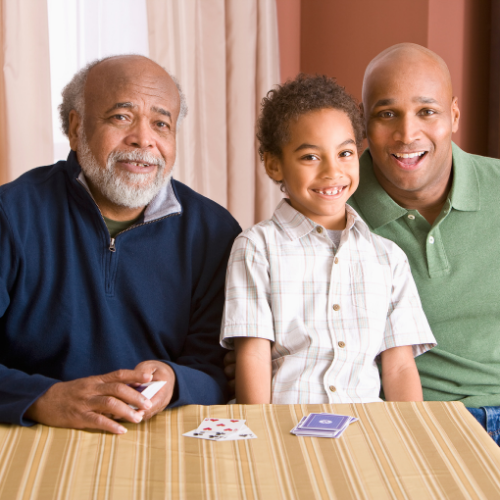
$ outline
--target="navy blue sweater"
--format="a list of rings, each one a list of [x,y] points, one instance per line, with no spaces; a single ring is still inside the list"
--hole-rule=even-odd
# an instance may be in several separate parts
[[[117,235],[114,252],[110,251],[110,236],[98,208],[89,193],[77,178],[81,170],[72,152],[67,161],[32,170],[13,182],[0,187],[0,422],[28,425],[32,422],[23,418],[25,410],[54,383],[134,367],[144,360],[160,360],[169,364],[175,372],[177,381],[175,396],[169,407],[191,404],[217,404],[225,402],[225,379],[222,368],[223,349],[219,345],[225,271],[231,245],[241,228],[225,209],[175,180],[168,187],[175,206],[158,218],[150,214],[139,224]]]

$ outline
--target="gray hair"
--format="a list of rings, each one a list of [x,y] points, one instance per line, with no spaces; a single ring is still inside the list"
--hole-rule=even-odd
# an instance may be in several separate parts
[[[100,63],[117,56],[110,56],[95,60],[89,63],[75,74],[71,80],[64,88],[62,92],[63,102],[58,106],[61,122],[62,130],[67,137],[69,134],[69,115],[71,110],[75,110],[83,119],[85,106],[84,97],[84,90],[88,75],[91,69]],[[173,80],[178,90],[180,99],[180,109],[176,125],[177,130],[183,119],[187,114],[188,110],[186,98],[177,79],[164,68],[166,72]]]

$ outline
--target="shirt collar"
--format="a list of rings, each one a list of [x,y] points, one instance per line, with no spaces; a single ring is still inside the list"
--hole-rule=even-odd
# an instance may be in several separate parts
[[[143,222],[145,223],[153,221],[173,214],[182,212],[182,207],[176,196],[172,183],[172,178],[165,184],[158,193],[147,206],[143,215]],[[87,191],[92,198],[93,198],[86,179],[80,166],[80,170],[77,176],[78,181]]]
[[[381,186],[375,176],[373,169],[372,156],[367,148],[360,158],[360,181],[359,186],[353,197],[360,209],[365,219],[373,229],[377,229],[407,214],[408,210],[398,205],[386,192]],[[453,179],[450,197],[452,207],[458,210],[467,211],[475,211],[480,209],[480,199],[479,186],[475,170],[475,166],[471,156],[465,153],[452,142],[453,162]]]
[[[475,161],[473,156],[466,153],[453,143],[452,145],[453,157],[453,180],[450,195],[451,206],[456,210],[465,211],[476,211],[480,210],[480,192],[479,183],[477,177]]]
[[[308,234],[321,225],[316,223],[301,213],[291,206],[287,199],[283,199],[278,205],[273,215],[272,220],[281,228],[291,241],[299,239]],[[347,217],[346,230],[351,230],[354,226],[366,239],[370,239],[370,232],[368,227],[353,208],[346,204]]]

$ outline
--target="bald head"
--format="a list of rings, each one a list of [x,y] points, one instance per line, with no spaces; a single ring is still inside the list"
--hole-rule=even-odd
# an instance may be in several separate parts
[[[435,53],[425,47],[412,43],[402,43],[389,47],[376,56],[367,66],[364,77],[362,94],[363,102],[368,98],[374,86],[384,85],[391,80],[396,80],[402,82],[407,79],[412,79],[416,73],[430,75],[441,83],[447,93],[451,103],[452,95],[452,87],[451,78],[448,67],[443,59]]]

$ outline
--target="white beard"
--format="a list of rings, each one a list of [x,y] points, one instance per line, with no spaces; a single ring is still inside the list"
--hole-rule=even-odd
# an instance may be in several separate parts
[[[84,132],[80,139],[78,150],[78,159],[84,174],[99,192],[112,203],[116,205],[131,208],[141,208],[147,206],[171,178],[172,171],[164,176],[165,162],[163,158],[154,156],[150,153],[138,150],[132,152],[114,151],[108,157],[105,168],[100,167],[90,149]],[[134,162],[143,162],[157,165],[156,173],[152,179],[153,173],[136,173],[120,171],[116,168],[116,163],[123,160]]]

